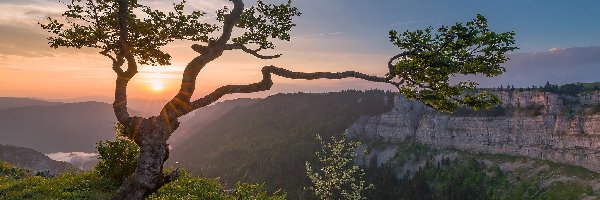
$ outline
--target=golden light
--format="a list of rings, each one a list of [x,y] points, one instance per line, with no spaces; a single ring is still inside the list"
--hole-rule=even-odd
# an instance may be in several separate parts
[[[152,90],[156,92],[160,91],[164,89],[164,84],[162,80],[158,79],[152,79],[151,81],[150,79],[151,88],[150,86],[151,90]]]

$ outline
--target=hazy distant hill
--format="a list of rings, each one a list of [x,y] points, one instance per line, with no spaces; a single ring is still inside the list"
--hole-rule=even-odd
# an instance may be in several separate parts
[[[20,167],[29,169],[33,172],[48,171],[52,174],[56,174],[67,171],[76,170],[78,169],[74,166],[66,162],[62,162],[53,160],[41,153],[32,149],[22,147],[18,147],[10,146],[0,145],[0,161],[4,161]]]
[[[260,99],[255,99],[239,98],[241,99],[230,100],[222,102],[217,103],[213,105],[201,108],[196,111],[194,116],[190,119],[182,123],[181,125],[172,136],[168,142],[173,146],[177,146],[187,139],[191,136],[199,132],[199,130],[202,130],[208,125],[215,120],[220,118],[227,113],[234,109],[254,104],[256,102]]]
[[[0,110],[5,110],[5,109],[21,107],[38,106],[44,106],[55,105],[62,104],[59,102],[53,102],[41,100],[27,98],[9,97],[0,97]]]
[[[0,143],[10,145],[26,147],[35,149],[44,153],[63,152],[95,152],[94,146],[97,141],[114,138],[113,125],[116,120],[114,115],[112,106],[110,104],[95,102],[82,102],[80,103],[69,103],[56,105],[42,106],[20,107],[0,110]]]

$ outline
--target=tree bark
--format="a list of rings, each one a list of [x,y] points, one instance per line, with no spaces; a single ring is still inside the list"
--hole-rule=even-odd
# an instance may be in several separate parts
[[[166,122],[158,117],[151,117],[149,118],[137,118],[136,126],[138,126],[133,133],[134,142],[140,147],[140,154],[137,160],[136,169],[134,174],[127,178],[113,198],[115,200],[130,200],[143,199],[177,177],[178,170],[171,174],[163,174],[163,163],[169,158],[169,151],[167,141],[170,136],[178,125],[178,123]]]

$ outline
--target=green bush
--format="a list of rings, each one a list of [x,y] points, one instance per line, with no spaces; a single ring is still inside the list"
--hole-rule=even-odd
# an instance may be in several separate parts
[[[319,134],[316,138],[321,145],[321,150],[316,152],[319,161],[315,168],[307,160],[306,165],[306,173],[312,184],[307,189],[313,192],[320,199],[326,200],[335,199],[360,200],[365,199],[364,192],[375,187],[364,180],[365,173],[363,169],[353,163],[353,161],[357,154],[356,151],[360,144],[359,142],[347,140],[348,134],[346,131],[342,138],[338,139],[332,136],[330,143],[325,143]]]
[[[183,172],[181,176],[176,180],[162,187],[156,192],[147,199],[156,200],[161,199],[166,200],[170,200],[185,199],[192,200],[196,199],[215,200],[226,199],[226,197],[222,190],[221,186],[217,180],[204,178],[193,178],[190,174]]]
[[[155,193],[147,198],[151,200],[177,200],[181,199],[192,200],[267,200],[282,200],[286,199],[286,195],[279,192],[271,194],[267,193],[264,184],[257,184],[237,183],[234,191],[230,194],[225,192],[217,179],[211,179],[200,177],[194,177],[185,172],[181,172],[182,174],[178,179],[162,187]]]
[[[7,179],[6,176],[0,176],[0,200],[29,199],[38,199],[42,200],[51,199],[109,199],[118,187],[117,183],[111,180],[101,178],[98,173],[93,171],[82,173],[65,173],[53,178],[48,178],[37,176],[28,176],[17,179]]]
[[[16,179],[21,178],[28,176],[31,172],[28,170],[19,168],[10,164],[11,163],[1,161],[0,164],[0,176],[2,176],[6,178]]]
[[[97,143],[98,159],[99,161],[95,169],[97,170],[102,177],[107,177],[117,181],[117,182],[121,183],[129,176],[134,173],[136,165],[136,161],[139,154],[139,147],[131,140],[126,137],[127,131],[120,123],[115,126],[116,137],[115,141],[101,141]]]

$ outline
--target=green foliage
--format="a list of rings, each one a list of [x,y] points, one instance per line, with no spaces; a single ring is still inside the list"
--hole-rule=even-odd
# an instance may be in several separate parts
[[[496,96],[486,91],[475,93],[464,93],[477,87],[477,83],[472,81],[460,82],[456,84],[451,83],[449,77],[453,75],[467,75],[482,74],[489,77],[499,75],[506,70],[500,65],[507,60],[504,53],[517,49],[514,45],[514,32],[498,33],[489,30],[487,21],[482,15],[477,15],[476,19],[465,23],[458,23],[450,27],[443,26],[437,29],[437,33],[433,33],[431,27],[423,30],[407,31],[401,34],[395,31],[390,31],[390,39],[393,44],[406,51],[406,55],[398,59],[390,73],[405,81],[399,88],[401,93],[409,98],[419,100],[432,107],[442,111],[454,111],[458,106],[463,105],[477,109],[492,107],[500,102]]]
[[[148,199],[174,199],[172,200],[181,199],[202,199],[211,200],[222,199],[226,199],[220,184],[217,180],[204,178],[193,178],[190,174],[184,173],[178,179],[161,187],[157,192],[148,197]]]
[[[126,128],[121,124],[116,124],[115,127],[116,137],[115,141],[101,141],[97,143],[98,157],[99,161],[95,168],[102,177],[107,177],[117,181],[117,182],[121,183],[129,176],[134,173],[136,165],[136,161],[140,151],[138,146],[131,140],[126,137],[128,134]]]
[[[183,13],[185,0],[177,4],[173,4],[175,11],[167,12],[155,10],[143,5],[139,4],[137,0],[129,0],[129,12],[127,20],[129,36],[127,39],[129,48],[140,64],[167,65],[171,57],[168,53],[164,52],[160,48],[175,40],[185,40],[209,42],[208,34],[216,30],[217,26],[205,23],[200,23],[200,19],[205,13],[197,11],[187,14]],[[62,47],[71,47],[78,48],[87,47],[100,49],[103,54],[109,54],[120,55],[119,40],[120,31],[118,20],[118,1],[108,0],[74,0],[67,3],[67,10],[61,15],[65,19],[61,21],[49,17],[47,23],[40,23],[42,28],[55,35],[48,38],[50,46],[55,48]],[[139,18],[135,13],[142,14],[143,18]]]
[[[571,83],[562,85],[554,84],[549,83],[551,82],[546,82],[545,85],[539,87],[534,85],[532,88],[522,88],[523,91],[538,91],[571,96],[575,96],[582,93],[593,92],[600,91],[600,82],[588,83]],[[502,92],[502,87],[498,89]]]
[[[585,195],[595,197],[599,196],[585,181],[597,179],[598,174],[582,168],[527,158],[503,155],[470,154],[465,152],[450,150],[435,150],[421,144],[409,143],[403,143],[398,146],[395,154],[391,161],[380,166],[376,165],[376,160],[372,160],[371,164],[366,171],[367,180],[377,185],[376,189],[367,193],[367,199],[404,199],[408,200],[429,199],[502,199],[506,200],[517,199],[580,199]],[[499,167],[503,163],[516,163],[525,164],[520,168],[515,168],[505,172]],[[419,166],[405,172],[399,171],[406,163],[413,166]],[[566,181],[559,177],[569,177]],[[584,181],[577,182],[572,179],[579,179]],[[398,172],[403,175],[399,177]],[[456,156],[447,156],[452,154]]]
[[[35,200],[58,199],[72,200],[81,199],[94,199],[101,200],[110,199],[112,195],[116,192],[120,184],[113,179],[102,177],[96,170],[80,173],[64,173],[52,178],[36,176],[30,176],[25,170],[17,168],[5,162],[0,162],[0,169],[3,174],[0,174],[0,200],[29,199]],[[267,193],[264,184],[254,184],[238,183],[233,193],[229,194],[224,191],[218,180],[199,177],[194,177],[187,173],[183,172],[182,176],[176,180],[162,187],[155,193],[148,197],[148,199],[175,199],[222,200],[252,200],[256,199],[267,200],[284,200],[287,196],[281,192],[273,193]]]
[[[319,160],[319,165],[314,169],[308,161],[306,163],[306,172],[313,185],[307,188],[318,197],[323,200],[338,199],[358,200],[367,199],[362,195],[365,191],[374,187],[372,184],[367,184],[364,180],[364,170],[352,162],[357,155],[356,150],[361,143],[347,140],[347,131],[340,140],[332,136],[330,143],[325,143],[321,137],[317,135],[316,139],[321,144],[322,150],[315,152]]]
[[[140,3],[136,0],[129,0],[127,23],[129,36],[126,40],[128,48],[139,63],[153,65],[169,65],[171,56],[160,48],[176,40],[198,41],[208,43],[217,39],[208,35],[222,28],[224,26],[200,22],[206,12],[196,11],[184,13],[186,0],[173,4],[173,11],[167,12],[153,9]],[[40,23],[41,27],[54,35],[48,38],[50,46],[55,48],[62,47],[71,47],[78,48],[87,47],[100,49],[100,53],[114,60],[124,53],[120,48],[120,29],[118,19],[118,1],[108,0],[74,0],[66,3],[67,9],[62,15],[63,20],[59,20],[49,17],[47,23]],[[276,5],[266,4],[258,0],[258,5],[246,8],[236,26],[246,30],[242,36],[233,39],[233,43],[244,44],[258,44],[260,49],[275,48],[270,38],[290,41],[289,32],[294,25],[291,18],[300,14],[297,9],[291,6],[290,0],[287,4]],[[222,21],[230,11],[227,8],[217,11],[218,19]]]
[[[233,195],[232,195],[234,199],[239,200],[254,200],[258,199],[263,200],[285,200],[286,198],[286,194],[282,193],[283,192],[278,191],[273,194],[269,194],[266,190],[265,184],[251,184],[238,182],[236,185],[235,191]]]
[[[276,38],[281,40],[290,41],[289,31],[296,25],[292,21],[292,17],[299,16],[301,15],[297,8],[291,6],[291,1],[288,0],[287,4],[276,5],[266,4],[259,0],[256,5],[245,9],[236,25],[236,27],[242,28],[247,30],[241,36],[232,39],[235,44],[255,44],[259,46],[257,50],[268,49],[274,49],[275,47],[272,41],[269,41],[269,38]],[[227,7],[217,12],[217,19],[220,21],[224,21],[224,15],[228,12],[228,8]]]
[[[210,179],[199,177],[194,177],[187,173],[183,172],[183,175],[173,182],[167,184],[161,188],[155,193],[149,196],[148,199],[155,200],[177,200],[181,199],[196,200],[253,200],[257,199],[264,200],[284,200],[287,195],[278,193],[270,194],[266,192],[264,184],[250,184],[237,182],[235,189],[231,195],[224,192],[222,187],[217,179]]]
[[[17,179],[25,177],[31,174],[32,173],[28,170],[16,167],[7,162],[1,161],[0,162],[0,176],[5,177],[3,178]]]
[[[116,190],[118,186],[116,182],[102,178],[94,171],[82,173],[65,173],[52,178],[48,178],[36,176],[28,176],[17,179],[3,180],[4,176],[0,176],[0,199],[12,200],[15,199],[39,199],[39,200],[54,199],[109,199]]]
[[[546,192],[541,193],[536,199],[544,200],[563,199],[582,199],[583,195],[581,194],[593,194],[593,190],[590,186],[586,186],[579,184],[568,183],[560,182],[556,182],[549,187]]]
[[[310,193],[302,188],[310,184],[310,180],[306,177],[304,165],[307,160],[313,163],[319,162],[313,153],[321,148],[312,133],[318,133],[325,138],[333,136],[340,137],[343,131],[362,116],[369,115],[378,115],[390,110],[393,105],[393,94],[380,91],[345,91],[325,94],[310,94],[306,93],[288,94],[278,94],[259,101],[251,105],[235,108],[210,124],[199,129],[185,142],[175,148],[171,153],[169,163],[179,162],[181,166],[187,169],[193,174],[209,177],[220,177],[224,185],[234,185],[238,181],[254,183],[266,183],[267,190],[274,191],[281,189],[286,191],[290,199],[306,199]]]

